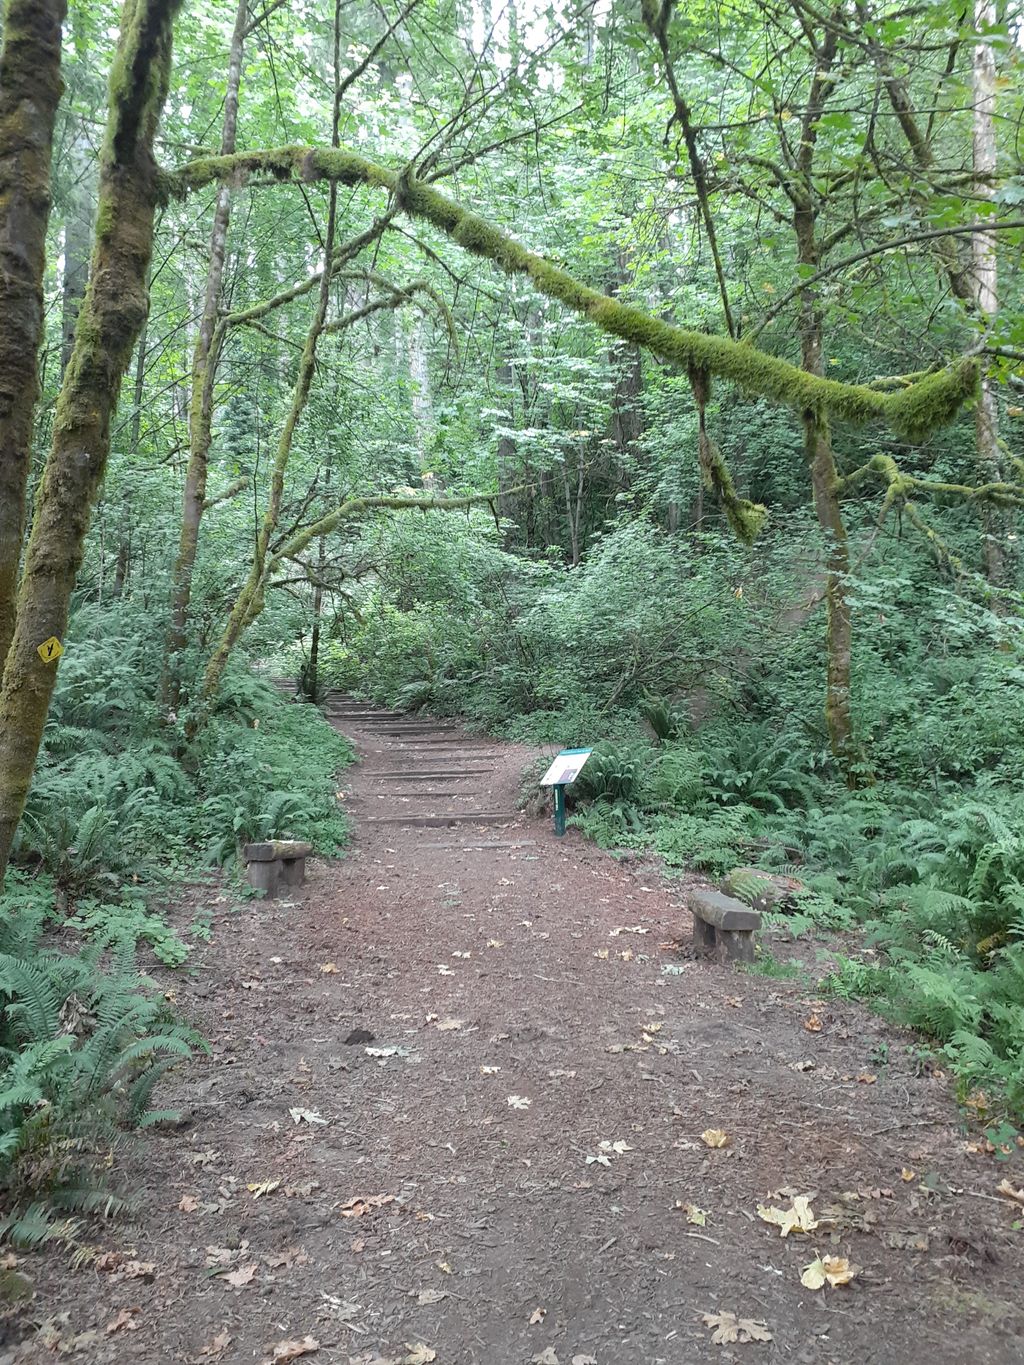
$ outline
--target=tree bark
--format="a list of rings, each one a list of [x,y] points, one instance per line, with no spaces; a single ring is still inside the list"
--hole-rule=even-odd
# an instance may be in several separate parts
[[[994,196],[997,153],[994,124],[996,96],[996,70],[994,50],[990,42],[978,41],[973,50],[973,131],[972,146],[975,195],[984,202]],[[999,446],[998,413],[994,385],[983,370],[975,413],[976,449],[980,476],[983,481],[999,481],[1003,474],[1003,463]],[[994,324],[998,311],[996,233],[977,232],[972,235],[972,284],[975,304],[982,326]],[[1006,578],[1006,552],[1008,524],[1006,514],[994,505],[983,507],[983,563],[985,575],[992,584],[1002,584]],[[980,31],[996,24],[996,0],[975,0],[975,28]]]
[[[118,42],[110,74],[110,106],[100,165],[97,223],[88,290],[79,319],[74,350],[57,405],[53,439],[40,488],[17,601],[15,628],[0,687],[0,880],[6,868],[14,835],[24,808],[56,678],[56,662],[45,662],[38,649],[50,636],[63,641],[71,596],[82,560],[90,513],[103,477],[110,446],[110,424],[123,377],[148,309],[147,276],[152,250],[154,215],[160,192],[152,147],[167,92],[171,61],[173,17],[182,0],[125,0]]]
[[[66,0],[7,0],[3,21],[3,46],[0,52],[0,674],[14,632],[16,594],[25,523],[34,413],[40,390],[38,362],[43,330],[45,241],[51,203],[50,172],[56,111],[64,88],[61,73],[61,28],[66,12]]]
[[[178,659],[186,644],[192,582],[206,497],[216,375],[223,334],[216,324],[222,288],[232,201],[231,183],[223,181],[218,190],[210,239],[209,260],[203,309],[192,359],[189,423],[189,458],[186,472],[178,550],[174,569],[172,606],[164,673],[164,698],[171,710],[177,707],[180,694]],[[244,41],[248,24],[249,0],[239,0],[230,49],[220,151],[226,155],[235,152],[238,110]]]

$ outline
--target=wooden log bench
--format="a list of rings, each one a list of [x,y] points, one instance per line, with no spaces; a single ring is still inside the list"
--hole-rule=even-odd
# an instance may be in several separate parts
[[[721,964],[754,961],[754,932],[761,927],[761,914],[740,901],[716,891],[693,891],[687,899],[694,920],[693,945],[696,956],[712,958]]]
[[[294,840],[271,840],[245,845],[243,849],[247,880],[254,889],[262,890],[268,899],[275,899],[283,892],[303,885],[305,878],[305,859],[312,854],[312,846],[306,842]]]

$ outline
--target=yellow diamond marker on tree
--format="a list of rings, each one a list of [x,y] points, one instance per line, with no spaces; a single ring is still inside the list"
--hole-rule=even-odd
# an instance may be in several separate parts
[[[56,637],[52,636],[37,647],[37,652],[44,663],[54,663],[60,658],[64,651],[61,643]]]

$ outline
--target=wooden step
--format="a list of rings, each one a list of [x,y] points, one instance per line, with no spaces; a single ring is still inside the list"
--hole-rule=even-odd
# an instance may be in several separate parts
[[[492,774],[493,768],[466,768],[458,770],[441,770],[435,769],[411,771],[379,770],[366,770],[364,776],[387,781],[444,780],[460,780],[465,777]]]
[[[488,812],[443,814],[433,813],[399,815],[367,818],[363,823],[367,825],[398,825],[441,828],[450,825],[513,824],[517,818],[517,813]]]

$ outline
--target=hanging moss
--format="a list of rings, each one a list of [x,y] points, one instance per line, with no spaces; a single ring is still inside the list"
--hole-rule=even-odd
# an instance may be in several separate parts
[[[257,173],[305,179],[328,178],[350,186],[361,184],[389,190],[406,213],[432,223],[470,253],[492,261],[508,273],[528,276],[540,292],[589,317],[603,331],[635,344],[682,368],[701,367],[751,393],[818,417],[839,418],[859,425],[871,420],[885,420],[901,437],[917,441],[951,420],[977,384],[977,362],[964,361],[895,393],[818,377],[745,343],[677,327],[583,285],[565,271],[522,246],[505,233],[429,186],[345,150],[286,147],[193,161],[164,180],[167,192],[182,194],[221,179],[234,179]]]

